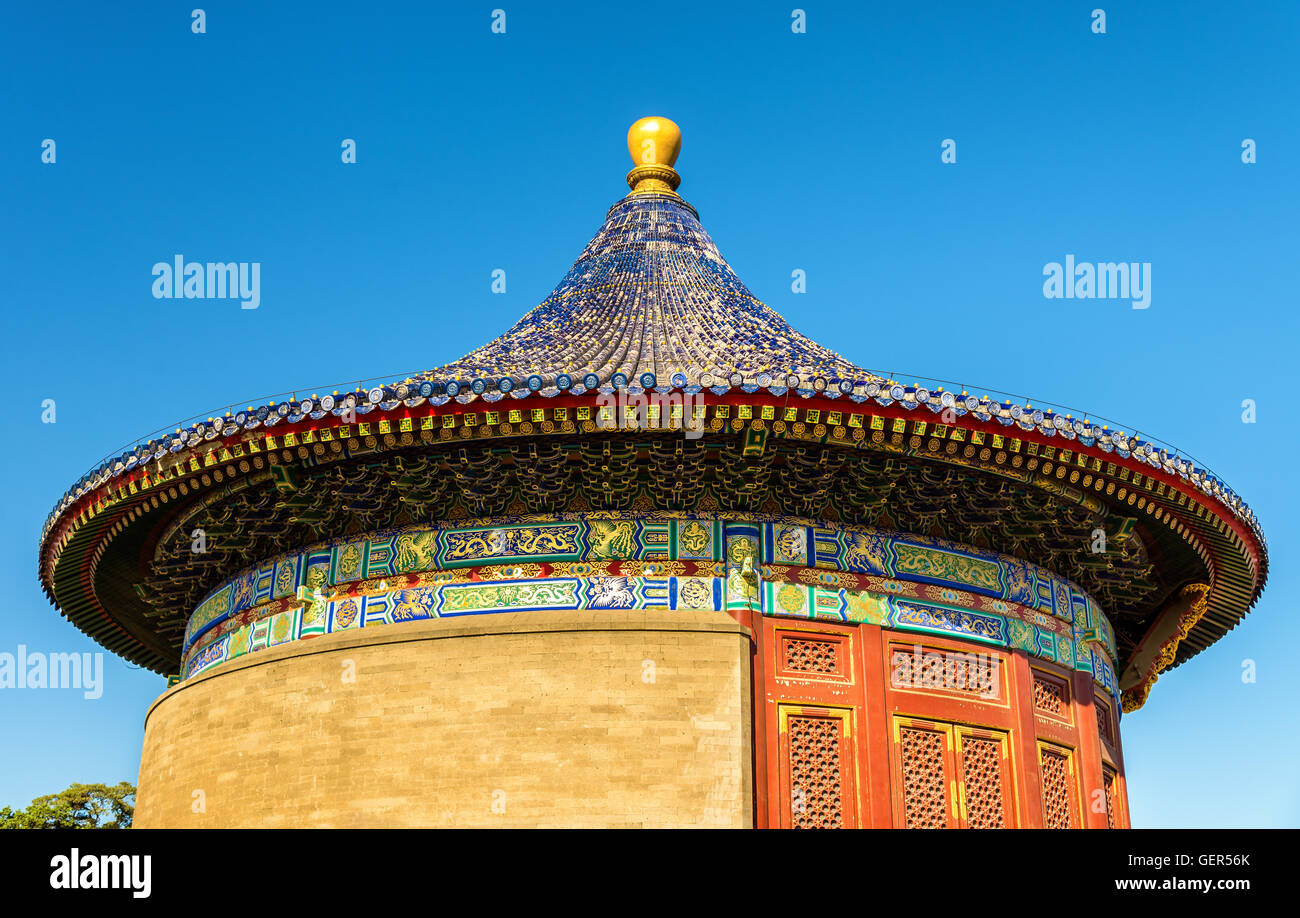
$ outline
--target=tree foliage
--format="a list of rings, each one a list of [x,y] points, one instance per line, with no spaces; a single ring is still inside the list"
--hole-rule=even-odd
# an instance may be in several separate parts
[[[25,809],[15,811],[8,807],[0,808],[0,829],[17,828],[43,828],[110,829],[129,828],[133,821],[136,787],[128,782],[121,782],[116,785],[75,783],[60,793],[38,797]]]

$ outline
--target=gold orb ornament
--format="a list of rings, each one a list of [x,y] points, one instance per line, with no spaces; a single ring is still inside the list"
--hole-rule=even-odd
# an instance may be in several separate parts
[[[627,139],[629,152],[633,159],[635,165],[665,165],[670,167],[674,165],[681,149],[681,132],[679,126],[669,119],[656,116],[640,118],[629,129]]]
[[[681,130],[672,120],[659,116],[651,116],[638,119],[629,129],[627,137],[628,149],[635,165],[626,178],[633,194],[667,194],[676,196],[676,189],[680,183],[680,177],[673,168],[681,148]]]

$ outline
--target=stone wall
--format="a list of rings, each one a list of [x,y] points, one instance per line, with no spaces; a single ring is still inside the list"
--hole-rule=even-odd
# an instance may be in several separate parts
[[[753,824],[750,633],[722,612],[586,611],[513,613],[420,621],[322,636],[235,660],[172,688],[155,701],[147,715],[135,824],[139,827],[701,826],[748,827]]]

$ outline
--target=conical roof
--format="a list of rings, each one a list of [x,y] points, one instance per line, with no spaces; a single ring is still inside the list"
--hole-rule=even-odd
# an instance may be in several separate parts
[[[648,372],[661,385],[692,385],[724,384],[736,373],[747,383],[764,386],[783,385],[791,374],[810,387],[814,379],[863,385],[873,376],[802,334],[753,295],[723,258],[692,206],[673,193],[632,193],[611,207],[600,229],[549,296],[502,335],[455,362],[424,374],[436,381],[484,379],[494,388],[501,377],[522,386],[530,376],[540,376],[546,388],[566,373],[578,384],[591,373],[605,386],[620,371],[634,385]]]

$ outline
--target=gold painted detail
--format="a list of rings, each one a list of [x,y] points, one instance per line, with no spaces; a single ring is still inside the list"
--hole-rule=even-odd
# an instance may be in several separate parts
[[[590,542],[590,554],[596,558],[631,558],[635,556],[635,543],[636,523],[630,520],[620,521],[599,521],[591,523]]]
[[[559,526],[512,528],[507,527],[444,532],[446,551],[445,562],[455,562],[479,558],[563,555],[577,555],[582,550],[579,541],[581,527],[577,524]]]
[[[713,594],[710,581],[700,578],[684,578],[679,582],[678,593],[679,598],[678,607],[684,608],[710,609],[713,604]]]
[[[1208,597],[1211,585],[1194,583],[1186,586],[1179,592],[1179,597],[1194,596],[1193,603],[1181,614],[1177,630],[1160,648],[1150,671],[1140,684],[1123,692],[1121,701],[1122,709],[1127,714],[1139,709],[1144,705],[1159,674],[1170,667],[1176,658],[1178,646],[1208,611]]]
[[[574,604],[576,600],[575,592],[576,586],[572,581],[546,581],[538,583],[473,586],[458,585],[443,589],[443,612],[458,612],[485,609],[519,608]]]
[[[899,573],[925,577],[1000,591],[1000,565],[995,562],[941,551],[935,549],[896,541],[894,548],[896,559],[895,570]]]
[[[708,552],[711,544],[711,536],[709,528],[703,525],[697,520],[692,520],[681,529],[680,540],[681,544],[691,555],[700,556]]]
[[[429,568],[433,566],[436,549],[435,535],[431,530],[404,533],[397,541],[397,551],[392,568],[399,573]]]

